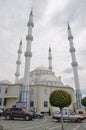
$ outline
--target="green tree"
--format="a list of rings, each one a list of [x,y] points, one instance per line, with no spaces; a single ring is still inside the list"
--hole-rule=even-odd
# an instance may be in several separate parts
[[[83,97],[81,101],[82,105],[86,107],[86,97]]]
[[[51,105],[51,106],[58,107],[60,108],[61,114],[61,118],[62,130],[64,130],[63,121],[63,109],[64,107],[68,107],[71,103],[72,99],[71,100],[71,95],[67,92],[63,90],[56,90],[54,91],[50,94],[49,101]]]

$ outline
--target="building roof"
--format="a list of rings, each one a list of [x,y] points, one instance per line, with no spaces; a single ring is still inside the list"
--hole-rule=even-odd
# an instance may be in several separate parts
[[[0,80],[0,84],[10,84],[12,83],[8,80],[2,80],[1,82]]]

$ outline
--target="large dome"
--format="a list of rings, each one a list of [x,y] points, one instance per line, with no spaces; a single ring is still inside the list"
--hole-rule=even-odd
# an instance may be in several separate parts
[[[63,86],[63,83],[59,80],[61,79],[56,77],[54,72],[45,67],[37,67],[37,68],[32,71],[31,70],[30,77],[30,83],[35,84],[33,83],[37,84],[44,85],[59,86],[57,85]]]
[[[45,67],[38,67],[36,68],[32,71],[30,73],[30,85],[43,85],[56,86],[63,86],[63,82],[62,84],[61,79],[59,76],[58,78],[56,77],[54,72]],[[23,83],[23,78],[19,80],[18,83]]]

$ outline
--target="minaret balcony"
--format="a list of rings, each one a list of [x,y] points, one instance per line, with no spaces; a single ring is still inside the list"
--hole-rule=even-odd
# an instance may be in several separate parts
[[[27,35],[26,38],[26,40],[29,40],[33,41],[33,36],[31,35]]]
[[[73,39],[73,37],[74,36],[70,35],[68,36],[68,40]]]
[[[52,60],[52,57],[48,57],[49,60]]]
[[[70,52],[75,52],[75,48],[70,48]]]
[[[18,60],[17,62],[16,60],[16,64],[21,64],[21,61]]]
[[[31,21],[29,21],[27,25],[29,27],[30,26],[34,27],[34,23]]]
[[[18,50],[18,54],[21,54],[23,52],[20,50]]]
[[[32,57],[32,52],[28,51],[25,52],[25,57],[29,57],[27,56]]]
[[[15,76],[19,77],[17,76],[20,76],[20,73],[16,72],[15,75]]]
[[[71,64],[73,67],[78,65],[78,63],[76,62],[72,62]]]

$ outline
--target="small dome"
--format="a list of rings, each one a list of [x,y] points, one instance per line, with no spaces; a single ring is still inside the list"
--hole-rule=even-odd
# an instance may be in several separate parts
[[[0,84],[10,84],[12,83],[8,80],[2,80],[1,82],[0,80]]]
[[[48,68],[44,67],[38,67],[34,69],[34,71],[39,70],[50,70]]]

